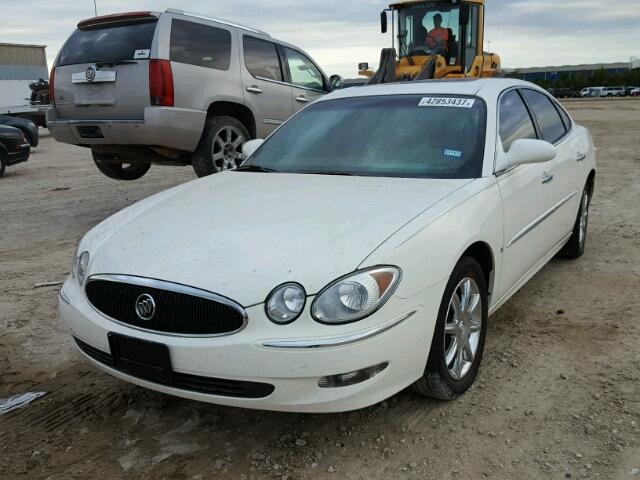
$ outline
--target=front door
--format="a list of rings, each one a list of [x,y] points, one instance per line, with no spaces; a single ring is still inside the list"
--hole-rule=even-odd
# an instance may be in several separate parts
[[[284,48],[288,72],[292,86],[293,98],[293,110],[295,112],[324,95],[328,87],[326,79],[319,69],[307,56],[300,52],[288,47]]]
[[[276,44],[268,41],[245,35],[243,39],[243,50],[244,64],[241,69],[243,82],[245,102],[255,115],[257,135],[258,138],[265,138],[292,115],[293,109],[291,102],[292,93],[292,87],[284,83],[284,75]]]
[[[519,166],[506,172],[498,173],[498,183],[502,197],[504,229],[503,258],[501,275],[496,297],[501,298],[516,284],[552,249],[556,233],[553,226],[547,217],[553,206],[555,196],[552,172],[550,173],[552,162]],[[515,89],[507,92],[501,97],[499,109],[500,121],[500,136],[497,147],[498,155],[505,155],[514,141],[520,139],[534,139],[538,137],[534,122],[520,94]]]

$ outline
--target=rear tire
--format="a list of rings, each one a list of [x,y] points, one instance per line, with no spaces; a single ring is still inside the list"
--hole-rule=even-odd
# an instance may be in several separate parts
[[[129,164],[125,163],[113,162],[113,157],[103,154],[92,152],[94,161],[98,169],[106,176],[112,179],[126,181],[136,180],[143,177],[149,170],[152,164],[148,163],[137,163]]]
[[[426,367],[423,376],[409,388],[419,395],[440,400],[453,400],[468,390],[475,381],[484,350],[488,316],[488,299],[486,281],[480,265],[471,257],[463,257],[455,267],[445,290],[440,307]]]
[[[6,169],[6,163],[5,156],[3,152],[0,152],[0,176],[1,178],[4,174]]]
[[[569,259],[576,259],[582,256],[584,253],[586,243],[589,217],[589,208],[591,200],[591,194],[589,186],[588,184],[584,190],[581,199],[580,206],[571,237],[567,243],[560,252],[558,256]]]
[[[243,162],[242,147],[246,142],[250,140],[250,136],[245,126],[236,118],[225,116],[207,117],[202,137],[198,146],[192,157],[192,165],[195,172],[199,177],[203,177],[238,167]]]

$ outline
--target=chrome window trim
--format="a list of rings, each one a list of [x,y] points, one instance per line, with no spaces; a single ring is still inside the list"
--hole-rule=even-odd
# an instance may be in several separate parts
[[[383,325],[359,332],[331,338],[317,339],[293,340],[274,340],[262,342],[262,346],[270,348],[293,349],[306,349],[327,348],[348,345],[366,340],[386,332],[415,315],[417,313],[417,309],[407,313],[399,318]]]
[[[519,232],[507,243],[506,248],[510,247],[525,236],[542,223],[565,204],[578,193],[574,192],[569,195],[557,203],[548,210],[541,215],[526,226]]]
[[[252,76],[257,79],[268,82],[296,88],[317,93],[321,93],[325,94],[328,93],[323,90],[318,90],[305,87],[290,83],[284,82],[253,75],[248,69],[247,69]]]
[[[229,336],[236,334],[245,329],[248,323],[248,315],[244,307],[238,303],[226,297],[215,293],[181,284],[150,278],[117,274],[97,274],[89,277],[86,281],[84,287],[84,292],[87,302],[92,309],[103,317],[120,325],[136,330],[163,336],[190,338],[212,338]],[[126,283],[139,286],[159,289],[202,298],[220,303],[232,308],[242,315],[243,319],[242,325],[237,329],[233,331],[220,334],[199,335],[164,332],[139,327],[120,321],[109,316],[99,310],[89,301],[86,291],[87,286],[93,281],[99,281],[105,281]]]

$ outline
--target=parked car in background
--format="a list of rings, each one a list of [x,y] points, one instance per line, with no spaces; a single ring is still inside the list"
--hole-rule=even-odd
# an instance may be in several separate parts
[[[577,92],[568,88],[549,88],[547,91],[556,98],[576,98],[580,97],[580,93]]]
[[[625,87],[621,86],[617,87],[605,87],[603,92],[601,92],[601,96],[606,97],[624,97],[627,95]]]
[[[557,253],[573,259],[583,255],[596,173],[595,151],[589,131],[575,122],[557,101],[536,85],[510,78],[385,84],[340,90],[318,100],[288,121],[264,142],[255,139],[244,146],[249,159],[239,168],[170,189],[131,206],[94,228],[81,241],[73,260],[74,268],[60,291],[60,313],[81,353],[93,364],[118,378],[155,390],[192,399],[246,408],[309,412],[335,412],[362,408],[376,403],[409,386],[420,395],[452,401],[473,385],[482,359],[488,319]]]
[[[605,88],[607,87],[590,87],[589,97],[600,97],[605,96]]]
[[[631,89],[630,95],[634,97],[636,97],[640,96],[640,88],[636,88],[632,90]]]
[[[589,97],[592,89],[591,87],[585,87],[587,88],[583,88],[580,92],[580,96],[583,97]]]
[[[4,175],[6,167],[14,165],[18,163],[27,161],[30,153],[30,145],[23,132],[17,128],[5,125],[0,125],[0,178]]]
[[[23,132],[31,147],[37,147],[39,143],[39,137],[38,128],[32,120],[25,118],[15,117],[8,115],[0,115],[0,125],[8,125],[17,128]]]
[[[241,149],[244,143],[253,138],[267,136],[297,110],[332,90],[331,82],[310,56],[296,46],[276,40],[266,33],[253,28],[178,10],[171,9],[164,12],[135,12],[92,18],[81,22],[62,48],[52,70],[50,85],[54,107],[48,111],[48,127],[57,141],[90,147],[97,166],[104,174],[114,179],[131,180],[142,177],[153,164],[191,164],[200,177],[238,166],[242,159]]]

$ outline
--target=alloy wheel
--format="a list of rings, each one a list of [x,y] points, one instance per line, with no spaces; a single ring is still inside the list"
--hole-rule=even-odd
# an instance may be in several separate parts
[[[479,288],[474,278],[466,277],[455,288],[449,303],[444,330],[444,359],[449,375],[455,380],[462,380],[468,373],[478,352],[483,320],[483,306]]]
[[[234,126],[225,126],[217,132],[212,145],[213,150],[212,155],[215,171],[219,172],[230,169],[234,169],[241,164],[244,158],[242,155],[242,147],[247,140],[244,133],[238,128]]]

